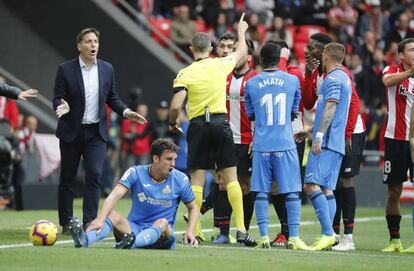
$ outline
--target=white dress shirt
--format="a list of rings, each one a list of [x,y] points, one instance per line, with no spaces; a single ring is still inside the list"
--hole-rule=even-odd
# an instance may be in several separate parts
[[[82,74],[85,93],[85,109],[82,121],[82,124],[90,124],[99,122],[99,79],[97,61],[95,61],[92,67],[87,67],[85,63],[82,60],[79,56],[79,61],[81,69]]]

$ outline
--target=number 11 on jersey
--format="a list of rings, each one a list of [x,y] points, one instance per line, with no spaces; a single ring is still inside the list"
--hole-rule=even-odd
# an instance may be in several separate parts
[[[273,100],[273,95],[271,94],[265,94],[261,99],[261,106],[265,106],[267,119],[266,124],[267,126],[271,126],[273,125],[274,113],[274,109],[276,106],[277,114],[278,118],[277,125],[285,125],[286,123],[286,93],[278,93]]]

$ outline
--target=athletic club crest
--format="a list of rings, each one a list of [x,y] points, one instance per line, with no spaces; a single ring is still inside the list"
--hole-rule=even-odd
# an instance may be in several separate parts
[[[388,174],[383,174],[383,182],[384,184],[387,180],[388,176]]]

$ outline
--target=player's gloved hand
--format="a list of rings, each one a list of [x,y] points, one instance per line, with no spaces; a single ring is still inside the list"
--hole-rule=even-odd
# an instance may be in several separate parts
[[[103,220],[98,217],[90,223],[86,230],[86,232],[94,230],[97,230],[97,234],[99,234],[104,226],[105,220]]]
[[[68,103],[63,99],[61,99],[61,103],[58,107],[57,105],[56,114],[58,118],[59,118],[64,115],[68,113],[69,111],[70,113],[70,108]]]
[[[352,139],[346,139],[345,142],[345,151],[346,155],[351,155],[352,149]]]
[[[248,150],[248,154],[251,159],[253,155],[252,151],[252,147],[253,143],[252,141],[249,145]]]
[[[188,232],[187,231],[184,235],[183,240],[184,244],[186,244],[191,245],[191,246],[196,248],[197,246],[198,248],[198,242],[197,240],[192,233]]]
[[[314,70],[319,67],[320,63],[318,59],[314,58],[312,59],[311,60],[306,62],[305,67],[305,71],[307,75],[311,75]]]

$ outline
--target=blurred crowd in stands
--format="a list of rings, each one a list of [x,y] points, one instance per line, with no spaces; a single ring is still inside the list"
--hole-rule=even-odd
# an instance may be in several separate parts
[[[399,61],[397,51],[397,43],[406,38],[414,37],[414,0],[317,0],[313,1],[303,0],[145,0],[127,0],[127,2],[145,17],[148,23],[159,30],[186,53],[190,53],[188,47],[192,37],[198,30],[209,33],[214,43],[221,34],[228,32],[234,32],[238,18],[242,12],[246,12],[247,20],[249,25],[248,37],[255,42],[256,56],[252,67],[259,70],[258,54],[263,43],[270,39],[284,39],[291,48],[290,65],[300,65],[303,69],[306,61],[304,51],[310,35],[316,32],[325,32],[335,40],[347,46],[347,56],[344,63],[350,70],[354,78],[355,85],[361,100],[361,110],[368,129],[368,138],[366,144],[366,149],[375,150],[383,150],[384,146],[383,139],[386,117],[386,95],[384,86],[381,79],[381,73],[386,66]],[[163,46],[168,47],[153,32],[151,36]],[[113,0],[114,4],[122,8],[118,0]]]

